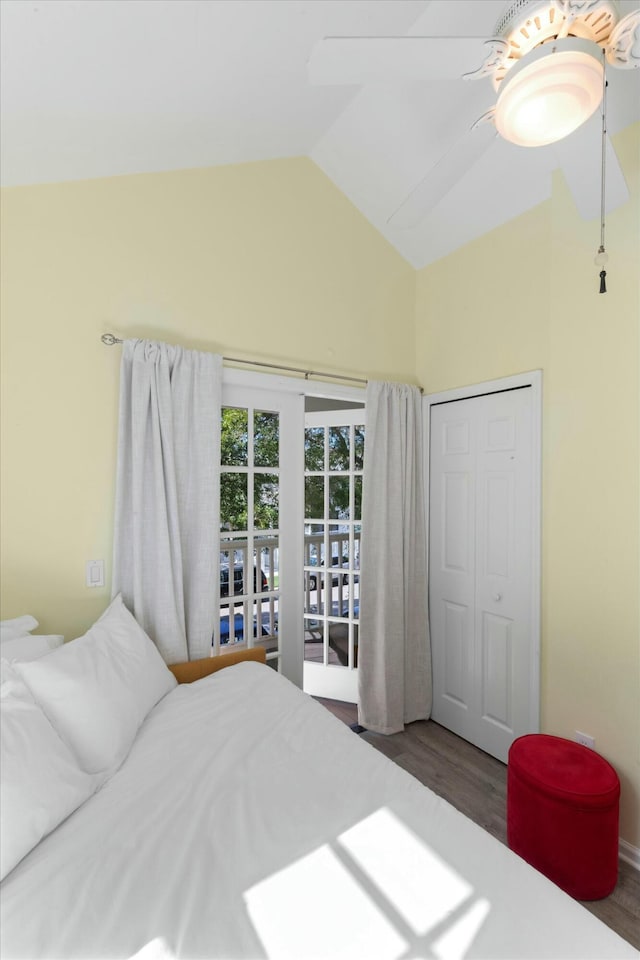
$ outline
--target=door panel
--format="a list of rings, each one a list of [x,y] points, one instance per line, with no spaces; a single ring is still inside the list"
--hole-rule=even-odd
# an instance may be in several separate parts
[[[472,423],[462,407],[448,416],[432,420],[431,444],[439,467],[431,476],[432,496],[440,506],[432,514],[430,524],[430,577],[437,576],[439,589],[430,592],[430,621],[432,636],[440,637],[440,657],[433,656],[434,719],[453,730],[465,728],[473,694],[471,686],[474,620],[474,554],[475,504],[473,481]],[[438,718],[434,713],[438,704]]]
[[[214,652],[260,646],[266,649],[268,664],[299,685],[302,681],[302,657],[300,640],[302,573],[302,553],[300,531],[302,523],[302,453],[300,440],[304,415],[303,398],[298,395],[230,385],[223,387],[221,462],[221,511],[219,601],[220,616],[214,632]]]
[[[530,671],[532,644],[532,543],[533,531],[532,478],[532,389],[524,388],[431,405],[430,476],[430,614],[434,683],[433,719],[503,760],[514,737],[529,731],[531,712]]]
[[[469,542],[465,534],[469,526],[469,508],[470,490],[469,475],[465,473],[447,473],[443,475],[444,491],[444,522],[442,526],[444,563],[445,569],[452,572],[468,573],[469,567]]]
[[[444,601],[444,621],[445,637],[444,654],[445,658],[443,694],[447,699],[464,708],[467,706],[467,675],[466,662],[468,655],[467,630],[468,609],[460,604]]]
[[[489,474],[484,479],[485,524],[484,528],[486,532],[483,554],[483,568],[486,576],[508,578],[510,569],[510,549],[512,537],[511,522],[514,507],[513,488],[513,477],[497,474]]]
[[[512,677],[512,621],[488,612],[484,610],[482,623],[482,715],[484,720],[497,724],[506,731],[511,731],[513,722],[511,707]]]
[[[365,411],[361,408],[310,412],[305,417],[305,482],[304,611],[305,633],[304,690],[312,695],[357,703],[357,668],[359,629],[359,585],[362,478]]]

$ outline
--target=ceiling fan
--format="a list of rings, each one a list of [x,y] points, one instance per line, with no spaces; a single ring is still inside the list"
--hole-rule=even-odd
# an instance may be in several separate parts
[[[326,37],[316,46],[307,65],[311,84],[409,83],[458,79],[467,82],[490,80],[498,97],[494,106],[478,118],[425,175],[387,220],[390,226],[404,228],[416,227],[493,143],[497,135],[524,148],[553,144],[558,164],[562,168],[579,211],[586,220],[596,216],[600,210],[602,169],[606,168],[608,209],[613,209],[629,197],[622,171],[606,132],[604,106],[601,118],[595,115],[606,93],[605,67],[627,70],[640,67],[640,8],[621,18],[616,0],[517,0],[509,4],[495,26],[492,37],[424,36],[382,37]]]

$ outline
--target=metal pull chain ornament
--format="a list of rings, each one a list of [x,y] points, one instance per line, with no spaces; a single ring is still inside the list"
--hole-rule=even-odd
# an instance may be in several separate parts
[[[605,60],[605,50],[603,50],[603,86],[602,109],[602,144],[601,167],[601,216],[600,245],[593,262],[602,268],[599,275],[600,279],[599,294],[606,293],[606,272],[604,268],[609,258],[605,248],[605,197],[606,175],[606,143],[607,139],[606,116],[606,96],[607,86]]]

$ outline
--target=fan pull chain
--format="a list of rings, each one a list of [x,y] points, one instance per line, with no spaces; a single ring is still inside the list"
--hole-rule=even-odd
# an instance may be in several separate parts
[[[606,287],[606,270],[601,270],[599,275],[600,277],[600,286],[599,293],[601,294],[607,292]]]
[[[606,115],[606,105],[607,85],[605,63],[605,52],[603,48],[603,82],[602,115],[601,174],[601,205],[600,218],[601,222],[600,239],[600,244],[594,261],[596,265],[602,267],[599,275],[600,279],[599,294],[606,293],[606,271],[604,267],[608,261],[608,255],[605,249],[605,200],[606,178],[606,142],[607,138]]]

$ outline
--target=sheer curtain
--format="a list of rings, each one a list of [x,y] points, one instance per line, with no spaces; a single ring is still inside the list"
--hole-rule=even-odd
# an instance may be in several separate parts
[[[371,730],[388,735],[402,730],[405,723],[430,717],[432,699],[431,658],[428,623],[427,560],[423,466],[422,400],[419,389],[408,385],[369,381],[366,397],[367,423],[365,437],[363,486],[360,600],[359,685],[359,724]]]
[[[122,591],[124,602],[154,641],[168,664],[209,655],[215,615],[213,592],[218,570],[220,423],[222,357],[217,355],[186,350],[180,347],[144,340],[126,340],[122,348],[113,568],[113,596]]]

